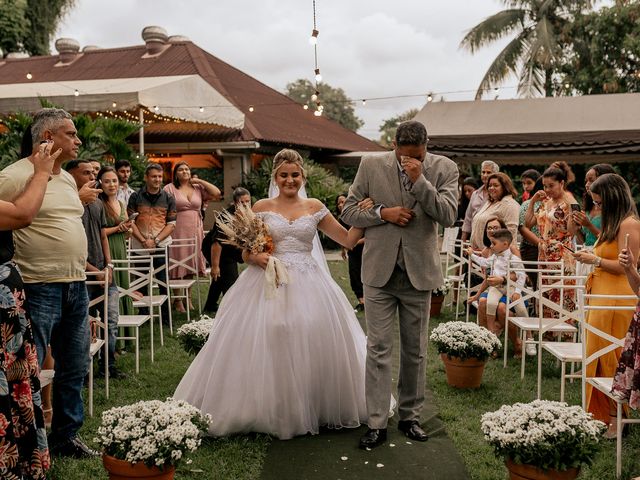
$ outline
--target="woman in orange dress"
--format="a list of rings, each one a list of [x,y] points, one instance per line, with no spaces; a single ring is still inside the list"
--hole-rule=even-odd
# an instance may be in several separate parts
[[[593,202],[601,207],[602,229],[592,254],[586,251],[576,253],[574,258],[583,263],[592,264],[596,267],[587,282],[586,292],[596,294],[635,295],[630,286],[623,266],[619,264],[618,256],[627,243],[630,252],[637,258],[640,248],[640,222],[637,218],[629,187],[624,179],[616,174],[606,174],[599,177],[591,186],[590,190]],[[626,334],[633,315],[633,311],[623,310],[592,310],[586,320],[590,325],[617,338],[624,338]],[[609,430],[604,434],[608,438],[616,438],[616,405],[604,394],[587,384],[586,395],[587,411],[593,414],[594,418],[609,424]],[[615,375],[621,350],[618,348],[594,360],[586,366],[586,376],[611,377]],[[609,345],[608,341],[588,331],[586,338],[586,352],[588,356]],[[635,300],[616,301],[616,306],[635,305]],[[591,304],[609,305],[610,300],[592,299]]]

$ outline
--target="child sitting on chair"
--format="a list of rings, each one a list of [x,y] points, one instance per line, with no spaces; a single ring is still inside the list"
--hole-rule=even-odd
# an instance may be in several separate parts
[[[518,268],[523,268],[520,258],[512,252],[510,248],[513,238],[512,233],[507,229],[498,229],[490,238],[492,255],[487,258],[478,255],[469,247],[466,252],[476,264],[486,269],[486,275],[477,293],[470,297],[467,302],[473,302],[481,298],[486,298],[486,318],[488,328],[495,333],[496,313],[499,303],[507,303],[507,293],[510,294],[511,301],[517,300],[520,296],[526,280],[526,275],[524,271],[511,272],[516,278],[516,285],[512,292],[507,292],[507,281],[509,261]],[[527,317],[528,313],[523,302],[519,302],[512,307],[518,317]],[[500,276],[504,278],[503,286],[489,286],[487,276]]]

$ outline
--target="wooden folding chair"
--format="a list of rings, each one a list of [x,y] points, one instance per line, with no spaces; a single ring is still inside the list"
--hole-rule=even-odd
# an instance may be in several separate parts
[[[552,354],[561,364],[561,402],[564,398],[566,378],[579,378],[574,373],[574,364],[582,360],[578,355],[581,346],[577,341],[578,327],[581,321],[580,309],[568,310],[564,307],[563,295],[567,291],[575,291],[577,296],[584,291],[584,283],[585,277],[579,277],[575,275],[551,275],[539,274],[540,306],[538,314],[539,322],[538,330],[536,330],[538,347],[537,386],[537,399],[541,399],[542,371],[542,352],[546,351]],[[544,340],[544,336],[548,331],[561,340],[563,336],[571,336],[572,341],[568,342]],[[558,304],[543,295],[552,290],[560,290],[560,300]],[[557,318],[543,316],[545,306],[558,313]],[[571,363],[571,372],[566,374],[566,363]]]
[[[105,389],[106,398],[109,398],[108,340],[108,274],[107,268],[99,272],[86,272],[87,278],[85,285],[99,287],[101,294],[89,301],[89,319],[91,326],[90,363],[89,370],[88,393],[89,398],[88,407],[89,416],[93,416],[94,406],[94,386],[93,363],[95,355],[102,349],[104,367]],[[95,316],[91,315],[92,307],[96,307],[102,305],[102,319],[98,310]],[[103,280],[98,279],[98,275],[103,275]]]
[[[129,287],[125,288],[118,285],[119,297],[128,296],[135,302],[139,302],[140,296],[138,289],[145,287],[151,288],[153,267],[152,259],[149,257],[139,257],[130,259],[116,260],[111,260],[114,265],[113,272],[126,271],[129,276]],[[135,342],[135,361],[136,373],[139,373],[139,365],[140,353],[139,349],[140,341],[140,329],[146,322],[150,322],[150,329],[151,361],[154,362],[154,332],[153,323],[151,319],[152,305],[150,296],[147,296],[146,303],[142,302],[142,306],[148,309],[149,314],[143,314],[119,315],[118,324],[119,330],[126,332],[128,327],[134,330],[134,336],[121,335],[116,338],[123,341],[132,340]]]
[[[200,252],[197,236],[191,238],[181,239],[173,239],[169,249],[168,281],[170,290],[176,292],[171,294],[172,300],[181,299],[185,299],[186,303],[187,322],[191,322],[189,306],[191,302],[189,295],[189,290],[195,285],[199,285],[199,263],[198,263]],[[171,272],[179,268],[184,268],[192,278],[172,279],[170,276]],[[187,255],[180,259],[171,257],[172,250],[175,251],[178,249],[183,249],[187,251]],[[198,300],[198,308],[199,316],[202,312],[202,305],[200,289],[196,287]]]
[[[609,295],[587,294],[580,290],[578,298],[578,305],[581,316],[586,320],[581,322],[583,339],[587,338],[587,333],[592,333],[609,344],[587,357],[586,341],[582,341],[582,407],[586,412],[586,388],[588,384],[604,394],[616,404],[616,424],[617,428],[616,447],[616,478],[620,478],[622,471],[622,437],[624,424],[640,423],[640,419],[622,419],[622,407],[628,402],[612,394],[613,377],[587,377],[587,365],[606,354],[624,346],[624,338],[617,338],[597,328],[588,322],[588,316],[591,311],[604,310],[622,310],[629,311],[631,316],[637,305],[618,305],[617,302],[622,301],[637,300],[636,295]]]
[[[560,275],[563,270],[563,262],[539,261],[520,261],[513,265],[509,264],[508,268],[507,285],[508,291],[515,285],[515,281],[511,277],[511,273],[525,272],[525,274],[538,273],[538,280],[535,285],[526,284],[522,290],[520,299],[513,301],[509,298],[507,299],[506,310],[504,340],[504,352],[503,365],[506,369],[508,358],[508,331],[510,323],[519,329],[520,338],[523,350],[523,354],[521,358],[521,379],[524,379],[526,356],[526,346],[531,343],[528,339],[528,334],[538,329],[539,325],[539,321],[538,316],[528,316],[512,315],[512,309],[517,305],[523,305],[527,302],[540,306],[539,274],[544,274],[551,275],[555,274]]]
[[[158,259],[164,259],[163,263],[157,266],[152,261],[152,283],[149,288],[148,293],[141,299],[133,301],[133,306],[139,308],[145,308],[150,301],[153,308],[150,311],[152,319],[158,318],[161,345],[164,345],[163,329],[162,306],[166,301],[168,304],[168,319],[170,334],[173,335],[172,320],[172,310],[169,283],[169,267],[168,246],[151,249],[129,249],[128,254],[129,258],[142,257],[148,257],[153,260]],[[154,287],[165,287],[167,294],[153,292]],[[166,280],[159,279],[159,273],[163,271]],[[157,314],[155,313],[157,307]]]

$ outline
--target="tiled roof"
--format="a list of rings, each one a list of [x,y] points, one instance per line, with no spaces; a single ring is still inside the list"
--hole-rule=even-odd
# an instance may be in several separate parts
[[[310,110],[305,110],[291,99],[208,53],[191,42],[175,42],[157,57],[143,58],[147,48],[143,46],[93,50],[82,53],[71,64],[64,66],[55,66],[59,60],[59,55],[0,61],[0,84],[28,83],[27,73],[31,73],[33,81],[44,82],[95,79],[111,79],[198,74],[245,114],[245,125],[238,140],[251,140],[285,146],[303,147],[326,150],[330,152],[363,151],[375,151],[381,149],[377,144],[324,117],[315,117]],[[204,136],[202,131],[194,132],[197,138]],[[249,111],[250,105],[254,106],[254,112]]]

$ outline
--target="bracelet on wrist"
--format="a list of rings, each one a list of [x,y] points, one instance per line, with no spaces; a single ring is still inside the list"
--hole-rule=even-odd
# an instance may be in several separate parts
[[[601,266],[602,258],[598,256],[597,255],[594,261],[594,266],[597,268]]]

